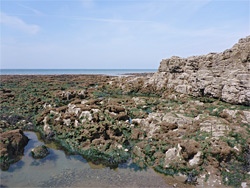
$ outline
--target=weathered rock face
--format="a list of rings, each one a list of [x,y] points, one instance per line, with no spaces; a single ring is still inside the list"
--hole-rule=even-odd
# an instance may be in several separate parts
[[[0,133],[0,153],[1,159],[0,163],[1,169],[6,170],[8,169],[10,163],[17,161],[19,159],[18,157],[23,154],[24,148],[27,145],[28,141],[28,137],[24,135],[22,130],[18,129],[16,130],[14,130],[2,133],[1,135]]]
[[[195,96],[210,96],[230,103],[239,104],[250,105],[250,36],[245,37],[247,38],[240,39],[238,43],[233,46],[232,48],[220,53],[210,53],[206,55],[198,56],[194,56],[186,58],[182,58],[174,56],[170,58],[161,61],[159,69],[147,83],[148,84],[157,83],[155,86],[159,89],[165,88],[172,89],[180,93],[189,94]]]

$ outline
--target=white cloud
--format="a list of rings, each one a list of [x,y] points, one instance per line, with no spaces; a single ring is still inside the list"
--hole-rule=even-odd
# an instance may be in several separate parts
[[[19,6],[31,11],[32,12],[36,15],[40,16],[44,15],[42,12],[34,8],[27,6],[26,6],[22,4],[18,4]]]
[[[75,17],[76,20],[90,21],[101,22],[116,23],[147,23],[152,21],[138,20],[131,20],[121,19],[105,18],[98,18],[82,17]]]
[[[28,24],[24,22],[24,21],[17,17],[13,16],[9,16],[3,13],[0,13],[0,23],[4,24],[5,25],[19,30],[30,34],[36,34],[40,29],[40,27],[38,25]]]

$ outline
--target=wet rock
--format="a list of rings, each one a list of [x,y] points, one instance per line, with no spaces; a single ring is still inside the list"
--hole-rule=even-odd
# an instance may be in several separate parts
[[[40,145],[42,146],[39,146],[35,148],[34,147],[31,151],[32,157],[36,159],[40,159],[46,157],[49,153],[49,152],[46,146],[44,145]]]
[[[18,161],[20,156],[23,154],[24,148],[27,145],[28,141],[28,137],[24,135],[23,131],[20,129],[16,129],[18,130],[13,130],[6,132],[0,134],[0,148],[1,158],[0,163],[1,169],[6,170],[8,169],[10,163]]]
[[[187,184],[196,185],[197,183],[197,176],[196,175],[192,173],[188,173],[187,175],[187,179],[185,180],[185,184]]]

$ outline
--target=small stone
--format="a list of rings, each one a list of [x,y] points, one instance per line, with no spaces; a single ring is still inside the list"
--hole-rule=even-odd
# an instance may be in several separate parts
[[[32,149],[31,153],[33,158],[38,159],[44,158],[45,157],[50,153],[45,145],[40,145],[42,146],[39,146],[35,148]]]

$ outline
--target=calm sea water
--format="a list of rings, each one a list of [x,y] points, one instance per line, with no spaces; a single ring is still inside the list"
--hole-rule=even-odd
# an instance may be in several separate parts
[[[97,74],[114,75],[118,75],[128,73],[146,73],[155,72],[158,70],[156,69],[0,69],[0,75],[52,75],[71,74]]]

